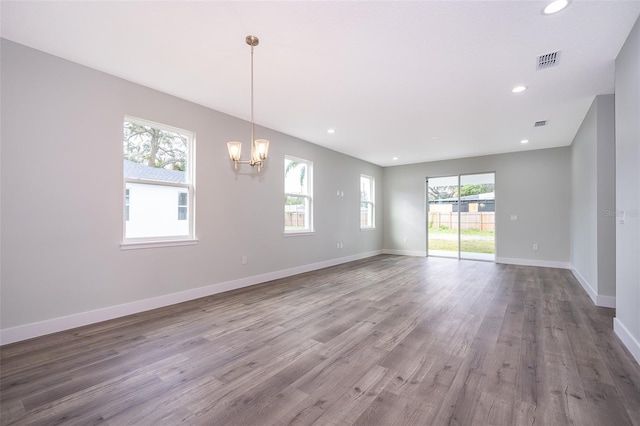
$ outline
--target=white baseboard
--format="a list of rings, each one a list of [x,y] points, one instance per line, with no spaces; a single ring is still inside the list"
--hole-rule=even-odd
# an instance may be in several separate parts
[[[571,269],[571,265],[566,262],[562,262],[542,260],[496,257],[495,259],[495,263],[509,264],[527,266],[534,266],[567,269]],[[393,249],[383,249],[381,253],[386,254],[409,256],[424,257],[428,256],[426,251],[399,250]]]
[[[586,279],[581,275],[579,271],[572,267],[571,270],[574,276],[581,285],[593,302],[593,303],[597,305],[597,294],[595,290]]]
[[[567,269],[571,269],[571,265],[567,262],[563,262],[544,260],[530,259],[514,258],[496,257],[495,263],[507,264],[527,266],[533,266],[554,268]]]
[[[618,318],[614,318],[614,322],[613,325],[614,331],[638,363],[640,363],[640,343],[631,333]]]
[[[422,257],[426,257],[428,252],[424,251],[419,251],[403,250],[385,249],[381,251],[384,254],[398,255],[407,256]]]
[[[104,321],[204,297],[219,293],[249,286],[345,263],[382,254],[381,250],[371,252],[367,252],[287,269],[215,284],[184,291],[90,311],[0,330],[0,345],[3,345]]]
[[[614,296],[608,296],[598,295],[597,298],[596,305],[602,307],[612,308],[616,309],[616,297]]]
[[[615,296],[598,295],[596,291],[586,279],[581,275],[579,271],[572,267],[571,270],[576,279],[587,293],[593,302],[597,306],[611,308],[616,308],[616,300]]]

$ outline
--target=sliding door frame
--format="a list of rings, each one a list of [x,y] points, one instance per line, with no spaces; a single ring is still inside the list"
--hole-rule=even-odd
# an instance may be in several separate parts
[[[490,261],[495,262],[497,247],[497,242],[496,238],[497,230],[494,215],[494,238],[493,237],[494,257],[492,260],[486,259],[477,259],[461,257],[462,248],[461,229],[461,183],[463,176],[484,175],[493,174],[494,196],[494,214],[495,216],[497,209],[497,200],[495,188],[496,176],[496,171],[489,171],[485,172],[466,173],[454,174],[450,174],[425,177],[425,204],[426,208],[425,215],[425,231],[426,256],[443,257],[450,257],[448,256],[429,255],[429,214],[430,210],[429,193],[429,180],[441,178],[457,178],[457,204],[458,208],[457,223],[457,257],[450,256],[459,260],[473,260]]]
[[[444,178],[456,178],[458,189],[460,186],[460,175],[453,175],[446,175],[434,176],[426,177],[425,186],[425,193],[426,209],[425,220],[426,240],[425,238],[426,246],[426,255],[436,257],[443,257],[460,259],[460,245],[461,241],[459,229],[460,225],[460,216],[458,213],[457,219],[458,223],[457,244],[457,256],[447,256],[429,255],[429,215],[430,211],[429,192],[429,180],[439,179]],[[460,191],[456,191],[458,192],[457,202],[458,208],[459,211],[460,201]]]

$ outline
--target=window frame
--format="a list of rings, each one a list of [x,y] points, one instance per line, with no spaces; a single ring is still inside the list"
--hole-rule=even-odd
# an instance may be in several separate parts
[[[186,163],[187,165],[185,175],[186,179],[185,183],[152,180],[136,178],[128,178],[122,173],[123,193],[126,197],[128,183],[154,185],[184,189],[183,193],[187,193],[187,211],[188,231],[187,235],[168,235],[149,237],[126,237],[130,199],[124,208],[121,249],[129,249],[176,246],[198,244],[195,235],[195,156],[196,134],[192,131],[131,116],[124,116],[122,124],[124,130],[124,123],[129,122],[169,132],[180,134],[187,137]]]
[[[177,192],[178,196],[178,205],[177,203],[178,211],[178,216],[177,220],[180,221],[185,220],[189,220],[188,214],[189,212],[189,207],[188,203],[189,201],[188,196],[188,192],[184,191]],[[185,200],[185,204],[181,204],[183,200],[183,199],[182,195],[186,195]],[[185,213],[183,218],[181,212],[184,211]]]
[[[130,207],[130,195],[131,191],[128,187],[127,189],[125,184],[125,212],[124,214],[125,218],[125,222],[129,221]]]
[[[314,233],[313,218],[313,161],[289,155],[285,155],[283,165],[284,203],[286,204],[288,197],[302,198],[306,199],[308,223],[307,227],[303,229],[287,229],[286,224],[284,224],[284,231],[285,235],[308,235]],[[286,177],[284,174],[284,170],[287,160],[294,161],[306,164],[307,171],[305,176],[306,184],[306,194],[294,193],[290,193],[286,192]]]
[[[375,222],[375,178],[372,176],[361,174],[360,177],[360,219],[359,221],[361,230],[372,230],[376,229]],[[371,223],[370,225],[363,225],[362,220],[363,204],[368,204],[367,211],[370,211]],[[369,192],[371,200],[367,201],[363,199],[363,179],[369,179]]]

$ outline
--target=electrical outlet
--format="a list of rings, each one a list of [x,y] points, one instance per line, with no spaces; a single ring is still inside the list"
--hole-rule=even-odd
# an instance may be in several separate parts
[[[533,243],[532,249],[534,250],[534,251],[539,249],[539,247],[538,243]]]
[[[247,256],[245,255],[243,255],[241,259],[241,263],[244,265],[248,263]]]

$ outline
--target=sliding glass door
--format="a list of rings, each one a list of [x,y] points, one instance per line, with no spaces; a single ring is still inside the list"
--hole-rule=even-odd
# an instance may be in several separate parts
[[[427,252],[429,256],[440,256],[460,258],[464,259],[495,260],[495,173],[483,173],[431,178],[427,179],[427,227]]]
[[[429,256],[459,257],[458,215],[458,207],[459,201],[458,196],[459,176],[446,176],[446,177],[427,178],[428,218],[427,222],[428,226],[427,235],[428,237],[427,252]]]
[[[460,227],[460,258],[486,260],[495,261],[495,173],[484,173],[482,174],[460,175]]]

